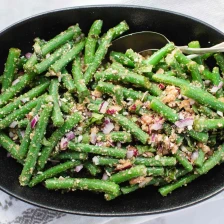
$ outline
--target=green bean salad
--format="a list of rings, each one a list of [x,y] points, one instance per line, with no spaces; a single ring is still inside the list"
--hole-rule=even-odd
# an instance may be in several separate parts
[[[223,134],[224,117],[223,119],[224,105],[223,78],[224,72],[224,55],[220,53],[200,55],[192,60],[184,54],[171,42],[150,56],[144,57],[130,49],[125,52],[108,52],[109,47],[114,39],[120,36],[129,29],[128,25],[124,20],[104,34],[100,34],[103,24],[102,20],[96,20],[92,25],[86,38],[78,24],[70,27],[48,41],[38,37],[34,39],[33,52],[21,56],[21,50],[16,48],[10,48],[3,74],[0,78],[1,85],[0,104],[0,145],[8,151],[7,156],[13,158],[20,164],[22,169],[19,179],[20,186],[32,187],[42,183],[47,189],[52,190],[72,191],[77,190],[88,190],[96,192],[103,192],[105,200],[111,200],[123,194],[127,194],[150,185],[157,187],[160,194],[165,196],[176,189],[189,183],[221,163],[224,157]],[[200,43],[196,40],[187,44],[192,48],[200,48]],[[216,62],[216,66],[208,66],[207,59]],[[105,62],[107,51],[110,55],[110,59]]]

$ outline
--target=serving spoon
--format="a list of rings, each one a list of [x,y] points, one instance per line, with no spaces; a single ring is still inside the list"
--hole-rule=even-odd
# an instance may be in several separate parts
[[[163,47],[168,43],[171,42],[165,36],[159,33],[150,31],[142,31],[140,32],[132,33],[121,37],[113,41],[110,50],[117,51],[125,52],[126,50],[130,48],[134,51],[139,53],[144,56],[146,55],[150,55],[155,51]],[[199,54],[211,53],[224,52],[224,42],[221,42],[221,43],[213,46],[209,48],[190,48],[187,46],[177,46],[182,52],[186,54],[191,54],[187,56],[190,60],[201,55]]]

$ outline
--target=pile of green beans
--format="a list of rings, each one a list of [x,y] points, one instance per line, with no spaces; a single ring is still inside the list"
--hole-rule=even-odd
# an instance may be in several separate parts
[[[42,183],[48,190],[60,190],[64,191],[85,190],[104,193],[104,199],[110,200],[148,186],[153,185],[158,188],[159,193],[164,196],[200,177],[222,162],[224,158],[224,149],[222,133],[220,129],[224,129],[224,102],[223,89],[224,57],[222,53],[200,55],[192,61],[185,55],[171,42],[148,57],[144,57],[130,49],[125,52],[109,51],[110,57],[106,64],[104,59],[113,40],[121,35],[129,29],[128,25],[124,20],[102,35],[103,20],[95,20],[86,36],[77,23],[46,42],[42,37],[35,38],[33,48],[35,52],[22,55],[22,49],[10,48],[3,73],[0,77],[1,88],[0,101],[0,145],[8,151],[8,156],[13,158],[22,166],[19,182],[21,186],[32,187]],[[216,67],[209,67],[206,63],[207,57],[215,57]],[[199,41],[193,41],[187,44],[192,48],[200,47]]]

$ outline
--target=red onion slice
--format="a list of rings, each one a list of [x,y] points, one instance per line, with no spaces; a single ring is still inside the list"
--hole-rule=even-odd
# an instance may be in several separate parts
[[[66,138],[69,140],[71,140],[75,138],[75,136],[74,132],[70,131],[71,132],[66,133]]]
[[[92,132],[90,135],[90,142],[95,145],[97,140],[97,136],[96,133]]]
[[[196,152],[193,152],[191,156],[191,160],[194,161],[198,158],[199,154],[198,151],[194,151]]]
[[[187,119],[180,120],[175,122],[175,125],[179,128],[183,128],[187,126],[192,126],[194,121],[194,119],[190,118],[185,118]]]
[[[16,79],[12,82],[12,86],[16,85],[20,80],[18,77],[17,79]]]
[[[105,125],[102,130],[104,134],[109,134],[114,128],[114,124],[110,122],[110,119],[105,119],[105,123],[104,121]]]
[[[151,130],[161,130],[163,127],[163,125],[158,122],[156,123],[151,126]]]
[[[99,146],[103,146],[105,144],[102,142],[98,142],[94,145]]]
[[[92,161],[95,165],[99,165],[99,158],[96,156],[95,155],[92,159]]]
[[[136,111],[137,107],[136,108],[136,104],[133,104],[130,108],[131,111]]]
[[[161,83],[157,86],[162,90],[165,88],[165,85]]]
[[[219,111],[217,111],[217,114],[222,117],[223,117],[223,112]]]
[[[112,115],[117,113],[118,112],[114,109],[107,109],[106,113]]]
[[[22,98],[21,101],[23,103],[25,103],[29,101],[29,98]]]
[[[20,131],[20,133],[23,139],[25,135],[25,131],[21,130],[23,131]]]
[[[28,60],[32,55],[32,53],[29,52],[25,54],[25,56]]]
[[[211,90],[210,91],[211,93],[215,93],[220,89],[223,87],[223,82],[222,81],[217,85],[219,86],[213,86]]]
[[[61,150],[65,150],[67,147],[68,143],[68,139],[66,138],[62,138],[60,144],[60,148]]]
[[[17,121],[13,121],[9,126],[11,128],[15,128],[18,123]]]
[[[83,169],[83,165],[81,164],[75,167],[75,172],[79,172]]]
[[[134,151],[132,150],[128,150],[126,154],[127,159],[129,159],[133,157],[134,155]]]
[[[31,121],[31,128],[34,128],[36,125],[39,119],[39,117],[37,114],[36,117],[35,115]]]
[[[107,180],[108,178],[108,177],[107,173],[104,173],[102,177],[102,180]]]
[[[146,177],[145,180],[140,183],[139,182],[139,187],[142,188],[146,186],[152,179],[152,177]]]
[[[101,103],[99,110],[99,112],[105,114],[107,110],[107,108],[109,104],[107,101],[105,101]]]
[[[154,132],[151,137],[151,142],[155,142],[156,136],[156,134]]]
[[[9,157],[10,159],[11,155],[8,151],[7,156],[8,159]]]

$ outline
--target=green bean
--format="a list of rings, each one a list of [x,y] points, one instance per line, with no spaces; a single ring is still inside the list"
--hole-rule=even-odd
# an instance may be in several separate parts
[[[137,86],[143,87],[147,89],[150,89],[150,84],[149,80],[145,77],[132,72],[127,70],[117,69],[116,71],[113,67],[106,70],[102,73],[96,73],[95,76],[95,80],[98,81],[102,80],[103,81],[109,81],[116,82],[129,83],[133,84]]]
[[[200,112],[210,118],[219,118],[218,114],[213,111],[209,108],[204,106],[200,106],[198,109]]]
[[[89,94],[89,92],[85,84],[85,83],[81,67],[81,61],[80,56],[76,56],[76,57],[72,65],[72,73],[74,81],[77,91],[80,103],[81,102],[83,102],[84,98],[88,96]]]
[[[147,177],[148,180],[143,187],[140,187],[139,184],[124,186],[125,187],[121,187],[121,190],[122,194],[128,194],[135,191],[135,190],[145,187],[149,185],[153,185],[159,182],[160,180],[160,178],[155,178]]]
[[[81,164],[81,162],[77,160],[75,161],[69,161],[62,163],[50,168],[38,175],[32,178],[32,179],[29,183],[29,187],[32,187],[45,180],[53,177],[67,170],[75,167]]]
[[[59,92],[58,94],[59,83],[57,79],[52,79],[49,88],[49,93],[52,97],[54,105],[52,115],[52,119],[54,126],[58,127],[62,126],[64,122],[63,115],[60,109],[59,102]]]
[[[75,107],[73,106],[77,103],[76,102],[74,98],[70,92],[66,92],[65,94],[64,92],[64,98],[68,104],[72,107]]]
[[[151,82],[151,85],[149,89],[148,88],[148,92],[154,96],[160,96],[162,93],[162,91],[157,84]]]
[[[120,191],[117,195],[107,194],[104,195],[105,200],[108,201],[112,200],[116,198],[121,195]]]
[[[202,168],[205,158],[205,154],[200,148],[198,151],[198,156],[196,160],[194,162],[195,166],[200,168],[201,166]]]
[[[29,73],[32,72],[33,68],[33,67],[38,61],[38,59],[36,53],[33,53],[32,55],[23,66],[24,71]]]
[[[19,69],[23,69],[24,64],[26,63],[28,59],[26,57],[22,56],[23,57],[20,57],[17,63],[18,70]]]
[[[125,53],[126,56],[135,63],[139,63],[141,60],[140,55],[132,50],[133,49],[128,49]]]
[[[30,135],[31,135],[33,127],[32,129],[31,124],[32,120],[31,122],[28,122],[23,139],[22,140],[20,146],[19,151],[18,153],[20,158],[23,159],[27,154],[29,147],[31,139]],[[45,101],[46,100],[43,99],[39,100],[39,101],[34,109],[33,113],[31,114],[33,114],[33,118],[37,115],[43,103],[44,105]]]
[[[128,131],[133,135],[141,142],[145,145],[149,137],[148,134],[143,131],[139,128],[137,124],[136,124],[126,117],[122,115],[118,114],[114,115],[116,116],[109,116],[109,117],[120,125],[126,130]]]
[[[193,130],[189,130],[188,133],[191,137],[200,142],[207,142],[209,137],[208,133],[202,132],[197,132]]]
[[[216,62],[220,68],[223,74],[224,72],[224,57],[222,53],[216,53],[215,55],[214,53],[214,57],[216,61]]]
[[[180,118],[179,117],[178,115],[174,110],[167,106],[159,100],[157,99],[153,99],[151,102],[150,107],[152,110],[160,114],[164,117],[169,121],[174,123],[176,121]]]
[[[21,101],[29,101],[36,97],[37,97],[43,93],[47,88],[49,85],[49,81],[45,83],[38,86],[34,88],[22,95],[21,95],[13,101],[14,102],[9,103],[5,106],[0,109],[0,118],[2,118],[9,114],[22,105],[24,103]]]
[[[61,111],[67,114],[71,114],[72,112],[72,108],[70,108],[70,107],[66,102],[62,101],[60,101],[61,103]]]
[[[157,51],[147,59],[141,62],[144,64],[155,66],[159,61],[163,58],[175,48],[175,45],[172,43],[168,43],[168,44],[164,46],[164,47]]]
[[[25,115],[29,112],[35,107],[38,102],[40,98],[40,97],[34,100],[29,102],[20,108],[14,111],[3,119],[1,120],[0,121],[0,129],[5,129],[3,128],[9,127],[12,122],[15,121],[19,120],[25,117]]]
[[[130,59],[124,54],[119,52],[111,51],[110,55],[110,59],[114,61],[118,62],[125,66],[132,68],[136,67],[135,66],[134,62]]]
[[[139,154],[144,154],[146,152],[156,152],[156,149],[148,145],[135,145],[135,146],[137,149]]]
[[[66,30],[62,32],[61,33],[50,40],[45,44],[41,47],[40,51],[40,55],[42,56],[46,56],[46,55],[54,50],[64,44],[68,41],[77,37],[81,34],[81,30],[78,25],[77,25],[69,27],[67,30]]]
[[[88,67],[85,73],[84,74],[85,83],[87,84],[91,81],[94,74],[100,65],[107,52],[109,46],[113,38],[114,38],[120,35],[124,32],[128,30],[129,28],[126,22],[124,21],[123,21],[113,28],[110,29],[102,39],[102,40],[98,48],[95,53],[95,55],[92,62]]]
[[[7,91],[3,92],[0,96],[0,107],[1,107],[7,104],[9,100],[16,96],[19,92],[23,90],[33,79],[35,75],[34,73],[29,73],[31,74],[25,74],[22,76],[18,78],[18,83],[8,88]]]
[[[77,124],[81,119],[82,118],[80,114],[78,113],[73,113],[64,123],[62,126],[55,130],[49,138],[48,140],[49,144],[49,146],[47,146],[43,147],[41,154],[38,160],[38,170],[43,169],[52,151],[57,144],[59,140]]]
[[[116,103],[121,106],[124,104],[122,104],[123,98],[123,91],[120,87],[116,87],[118,88],[115,88],[115,93],[114,91]]]
[[[220,101],[213,96],[209,93],[197,87],[192,86],[188,85],[181,88],[181,94],[190,98],[196,101],[201,104],[205,105],[210,108],[213,109],[220,111],[224,111],[224,103]]]
[[[65,151],[67,152],[62,152],[58,154],[55,157],[54,155],[54,159],[65,160],[87,160],[88,158],[88,154],[84,153],[73,152],[69,152]]]
[[[17,65],[20,55],[21,51],[19,49],[15,48],[10,48],[7,60],[5,65],[4,74],[3,72],[2,88],[2,92],[6,91],[12,84],[13,79],[14,81],[14,77],[16,70]]]
[[[165,157],[167,156],[159,157],[159,155],[157,159],[157,157],[153,157],[149,158],[139,157],[135,158],[134,163],[138,165],[153,166],[157,166],[155,167],[160,166],[158,167],[163,166],[172,166],[176,165],[176,158],[172,157]]]
[[[117,148],[113,148],[97,146],[93,145],[78,143],[76,144],[72,142],[69,142],[68,144],[68,148],[71,150],[78,151],[76,152],[91,153],[101,155],[112,156],[110,157],[121,158],[125,158],[126,154],[126,150]]]
[[[70,92],[75,92],[76,88],[74,82],[74,80],[73,80],[71,75],[67,73],[69,72],[64,68],[63,68],[61,72],[62,72],[62,81],[65,88]]]
[[[100,180],[96,179],[80,178],[57,178],[59,179],[53,178],[55,179],[49,179],[45,181],[45,185],[47,189],[52,190],[59,189],[74,190],[72,189],[87,190],[100,192],[104,192],[110,194],[115,195],[119,194],[120,190],[119,185],[118,185],[113,182]]]
[[[98,141],[102,141],[117,142],[125,143],[130,142],[132,141],[131,134],[123,131],[120,131],[116,132],[112,132],[108,134],[103,134],[105,133],[100,132],[96,134],[96,137]],[[90,135],[88,134],[86,134],[85,138],[85,142],[82,141],[82,143],[89,143],[90,141]]]
[[[29,149],[27,155],[22,172],[19,178],[20,184],[22,186],[27,186],[33,173],[37,162],[39,152],[42,144],[41,145],[41,141],[45,135],[46,129],[48,122],[53,106],[52,102],[48,104],[47,103],[41,112],[40,111],[40,116],[37,124],[35,130],[34,128],[33,136],[30,143]]]
[[[191,62],[187,64],[187,66],[190,72],[191,72],[192,80],[194,82],[195,82],[199,83],[202,87],[204,86],[203,83],[200,72],[198,68],[198,64],[196,62],[192,61]]]
[[[169,67],[171,67],[172,71],[174,71],[177,77],[179,78],[186,79],[186,75],[184,71],[183,70],[180,65],[175,58],[173,54],[168,54],[166,58],[165,59],[166,62]]]
[[[112,176],[109,177],[109,180],[114,182],[118,184],[129,180],[140,176],[146,176],[147,174],[147,168],[143,165],[140,165],[133,167],[129,169],[124,170],[112,175]]]
[[[97,86],[96,89],[101,92],[104,93],[111,94],[109,95],[114,95],[116,88],[120,88],[125,99],[130,98],[134,100],[140,99],[142,101],[151,101],[154,97],[146,93],[146,94],[140,91],[136,91],[132,89],[127,89],[127,88],[116,85],[116,86],[110,83],[108,83],[100,81]]]
[[[174,155],[178,162],[189,172],[193,170],[193,166],[191,164],[181,151],[178,150]]]
[[[199,41],[190,41],[192,42],[188,43],[188,47],[191,48],[201,48]],[[195,61],[197,64],[202,65],[203,65],[203,60],[201,56],[198,56],[192,60]]]
[[[163,83],[170,85],[174,85],[180,87],[187,85],[189,85],[189,81],[182,79],[171,76],[169,76],[165,74],[155,74],[152,76],[152,80],[156,82]]]
[[[178,62],[179,63],[185,65],[186,65],[192,61],[189,59],[183,54],[182,53],[180,50],[175,50],[174,53],[174,55],[176,59]]]
[[[96,20],[92,25],[89,31],[88,36],[86,42],[85,49],[85,53],[84,58],[85,64],[91,64],[94,59],[95,52],[97,44],[98,38],[99,40],[99,35],[100,35],[103,23],[103,21],[101,20]]]
[[[119,164],[119,159],[112,158],[108,157],[94,156],[92,160],[95,165],[103,166],[107,165],[108,166],[113,166]]]
[[[47,58],[43,60],[39,63],[35,65],[34,64],[34,69],[33,69],[35,73],[40,74],[46,71],[47,71],[47,69],[66,53],[70,50],[73,45],[73,44],[69,42],[69,43],[64,44],[63,46],[58,49],[48,57]]]
[[[97,140],[102,141],[104,141],[118,142],[125,143],[130,142],[132,141],[131,134],[126,132],[120,131],[115,131],[108,134],[104,134],[100,132],[98,133],[97,134]]]
[[[11,140],[12,139],[7,136],[7,135],[0,131],[0,145],[9,152],[12,157],[16,159],[19,163],[22,163],[22,160],[19,158],[18,153],[19,149],[19,145],[15,144],[15,142]]]
[[[56,75],[70,62],[81,52],[85,45],[85,38],[78,43],[73,46],[69,51],[62,55],[60,59],[56,61],[53,65],[50,66],[49,70],[51,75]]]
[[[176,180],[179,179],[179,178],[184,176],[188,173],[190,172],[188,171],[187,170],[183,168],[182,170],[182,168],[178,168],[176,171],[175,178]]]
[[[163,176],[164,174],[164,168],[162,167],[147,167],[147,176]]]
[[[191,48],[200,48],[200,44],[199,41],[195,40],[197,41],[192,41],[188,43],[188,47]]]
[[[224,123],[224,118],[216,119],[211,119],[199,118],[194,120],[194,124],[193,126],[195,131],[200,131],[198,132],[206,131],[214,129],[223,129]]]
[[[84,164],[84,166],[89,172],[92,176],[96,176],[97,174],[101,173],[101,171],[100,167],[99,167],[88,161],[87,160]]]
[[[191,175],[188,175],[175,182],[164,186],[160,188],[159,187],[159,191],[162,196],[166,196],[170,193],[176,189],[186,185],[187,184],[191,182],[199,176],[200,175],[193,174],[189,174]]]
[[[201,175],[204,174],[205,174],[215,166],[221,162],[223,160],[224,156],[224,145],[223,145],[219,148],[218,148],[208,160],[206,160],[202,166],[196,169],[197,173]]]
[[[29,122],[29,121],[26,117],[25,119],[21,119],[23,120],[18,121],[18,128],[26,128]]]

